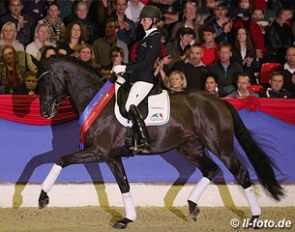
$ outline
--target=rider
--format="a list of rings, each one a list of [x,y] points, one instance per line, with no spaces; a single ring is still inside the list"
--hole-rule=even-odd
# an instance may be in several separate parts
[[[136,50],[136,57],[134,61],[125,65],[117,65],[113,67],[113,72],[121,75],[126,72],[129,76],[132,86],[125,106],[134,127],[138,135],[139,141],[138,150],[145,152],[149,152],[151,148],[149,135],[144,121],[137,107],[142,100],[147,96],[155,84],[154,68],[156,60],[160,57],[161,51],[161,37],[160,33],[157,29],[157,25],[160,21],[162,17],[161,11],[157,7],[150,5],[146,5],[142,10],[140,14],[140,22],[145,32],[145,36],[139,43]]]

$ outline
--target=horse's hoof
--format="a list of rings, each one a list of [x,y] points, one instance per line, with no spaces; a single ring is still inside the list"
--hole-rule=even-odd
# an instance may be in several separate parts
[[[116,222],[113,226],[115,229],[124,229],[126,228],[128,223],[133,222],[133,221],[127,218],[123,218],[123,219]]]
[[[47,194],[47,193],[42,190],[39,197],[39,209],[42,209],[46,207],[49,203],[49,198]]]
[[[188,199],[189,211],[190,215],[194,222],[195,221],[196,221],[199,215],[200,211],[200,210],[197,205],[197,204],[189,200]]]

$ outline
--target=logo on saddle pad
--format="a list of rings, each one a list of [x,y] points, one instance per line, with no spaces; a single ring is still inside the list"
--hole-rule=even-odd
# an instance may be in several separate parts
[[[163,90],[161,94],[153,95],[148,97],[148,112],[147,116],[144,120],[147,126],[158,126],[166,124],[169,120],[170,114],[170,99],[167,91]],[[119,107],[116,100],[115,109],[115,114],[117,119],[123,126],[128,127],[132,127],[132,122],[123,117],[120,112]]]

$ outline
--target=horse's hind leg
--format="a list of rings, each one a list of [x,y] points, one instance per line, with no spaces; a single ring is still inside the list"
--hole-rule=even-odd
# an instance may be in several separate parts
[[[126,174],[121,158],[115,158],[117,159],[108,160],[107,163],[113,174],[116,180],[121,192],[124,205],[125,209],[125,217],[114,224],[113,227],[117,229],[122,229],[126,228],[128,223],[133,222],[135,221],[137,216],[132,197],[130,191],[130,187]]]
[[[183,155],[186,159],[196,166],[202,172],[203,176],[196,186],[194,188],[190,194],[188,198],[188,202],[190,215],[195,222],[199,214],[199,209],[197,203],[202,194],[208,186],[215,175],[219,172],[219,168],[212,160],[208,158],[204,151],[204,146],[197,140],[193,138],[188,139],[181,147],[177,149],[179,153]]]
[[[63,168],[71,164],[85,163],[96,162],[101,162],[105,161],[105,159],[103,155],[97,155],[97,151],[91,148],[88,148],[87,150],[79,152],[69,155],[61,157],[58,161],[54,164],[49,173],[43,182],[41,188],[41,192],[39,198],[39,208],[43,208],[47,206],[49,202],[48,192],[50,191],[53,185],[60,174],[62,169]]]

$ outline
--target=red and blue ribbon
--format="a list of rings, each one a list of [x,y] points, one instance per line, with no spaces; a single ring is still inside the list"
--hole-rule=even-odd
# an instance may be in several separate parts
[[[107,81],[94,97],[84,110],[79,119],[80,131],[80,150],[84,150],[85,146],[85,140],[86,132],[87,132],[89,128],[97,117],[102,111],[106,105],[110,100],[113,96],[115,92],[115,87],[113,83],[109,81]]]

